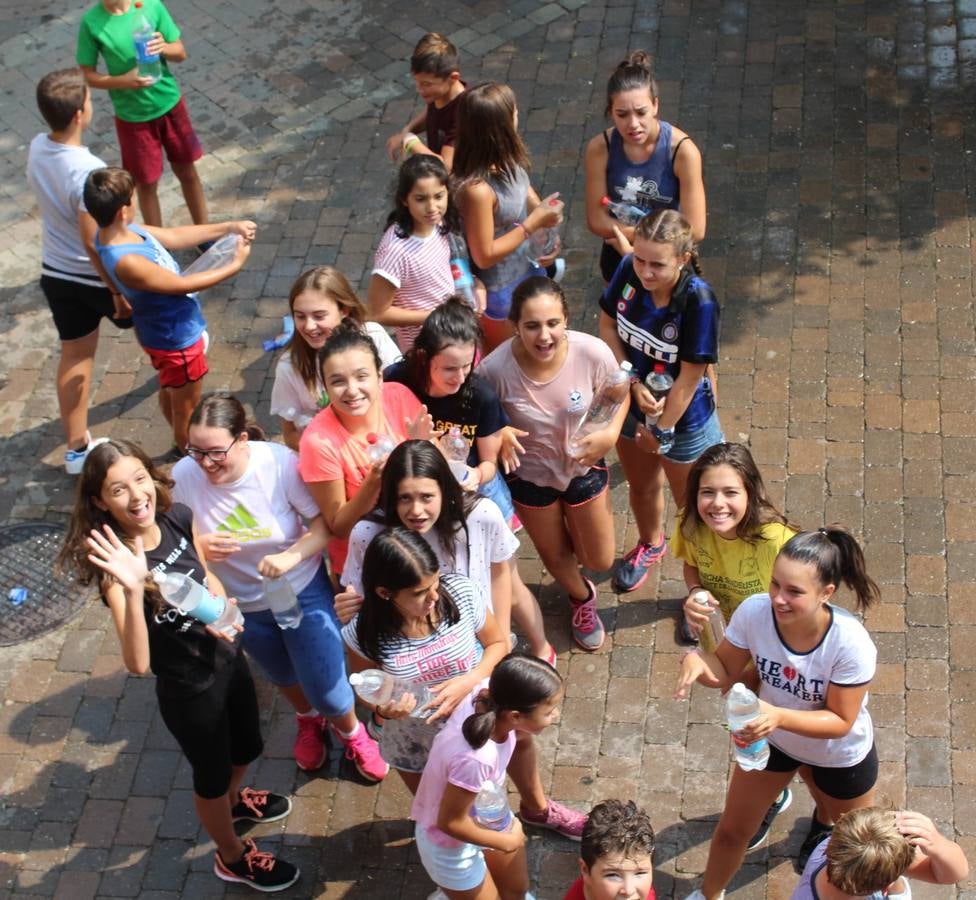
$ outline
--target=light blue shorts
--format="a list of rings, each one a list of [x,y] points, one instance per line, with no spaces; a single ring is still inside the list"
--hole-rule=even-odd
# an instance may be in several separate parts
[[[429,876],[439,887],[451,890],[464,891],[476,889],[484,882],[487,872],[483,851],[478,846],[468,843],[463,843],[459,846],[450,848],[441,846],[430,840],[422,827],[418,825],[415,830],[416,847],[422,863]]]
[[[501,473],[500,463],[492,480],[479,486],[478,493],[494,502],[498,507],[507,525],[511,525],[511,520],[515,513],[514,505],[509,487]]]
[[[531,261],[527,270],[521,275],[509,283],[494,290],[487,290],[486,308],[484,314],[486,318],[498,321],[503,321],[507,319],[510,311],[513,292],[521,282],[532,276],[546,275],[545,270]]]
[[[691,464],[710,447],[725,440],[718,416],[714,410],[704,424],[693,431],[676,433],[674,442],[669,450],[664,456],[673,463]],[[635,439],[637,424],[644,425],[631,411],[628,415],[621,430],[621,437]]]

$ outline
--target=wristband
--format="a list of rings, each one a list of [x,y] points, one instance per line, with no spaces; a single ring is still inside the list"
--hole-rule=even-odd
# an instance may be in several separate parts
[[[524,240],[527,240],[531,238],[531,234],[525,225],[520,221],[514,223],[517,227],[521,229],[524,234]]]
[[[680,660],[683,661],[687,656],[695,654],[701,656],[702,652],[698,646],[686,648],[681,655]]]
[[[691,596],[694,591],[699,590],[704,590],[701,584],[695,584],[687,588],[688,592],[688,596]]]

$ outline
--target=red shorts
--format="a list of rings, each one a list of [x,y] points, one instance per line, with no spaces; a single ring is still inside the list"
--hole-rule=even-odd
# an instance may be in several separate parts
[[[160,387],[178,388],[201,379],[209,371],[206,358],[208,339],[205,331],[198,341],[189,347],[179,350],[163,350],[144,348],[158,374]]]
[[[182,96],[177,104],[167,113],[153,120],[145,122],[127,122],[116,117],[115,121],[121,152],[122,166],[130,172],[137,184],[154,184],[163,174],[163,148],[170,163],[191,163],[201,158],[203,154],[202,146],[193,128]]]

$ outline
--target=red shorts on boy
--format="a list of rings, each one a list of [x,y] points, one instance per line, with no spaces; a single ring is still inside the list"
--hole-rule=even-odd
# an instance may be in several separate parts
[[[170,111],[155,119],[144,122],[125,121],[116,117],[115,121],[121,152],[122,166],[131,173],[137,184],[152,184],[159,180],[163,173],[163,149],[170,163],[185,164],[194,162],[203,156],[202,146],[194,130],[183,97]]]
[[[149,357],[153,366],[157,370],[160,387],[178,388],[201,379],[209,371],[206,358],[208,337],[205,331],[201,338],[189,347],[178,350],[162,350],[143,348]]]

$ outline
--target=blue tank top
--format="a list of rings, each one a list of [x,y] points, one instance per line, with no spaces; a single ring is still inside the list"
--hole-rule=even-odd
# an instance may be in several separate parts
[[[129,288],[121,283],[115,274],[118,262],[124,255],[137,254],[170,271],[180,275],[180,268],[169,252],[145,230],[136,225],[129,225],[129,231],[141,237],[143,241],[116,245],[103,245],[96,233],[95,246],[102,262],[117,288],[126,298],[132,307],[132,321],[141,347],[157,350],[180,350],[191,346],[199,340],[207,326],[196,294],[171,295]]]
[[[653,152],[648,160],[642,163],[630,162],[624,151],[623,139],[616,128],[612,129],[608,145],[608,157],[606,169],[606,179],[608,196],[612,201],[621,202],[638,207],[647,213],[660,209],[679,209],[680,183],[673,170],[672,151],[672,127],[668,122],[660,121],[660,133]]]

